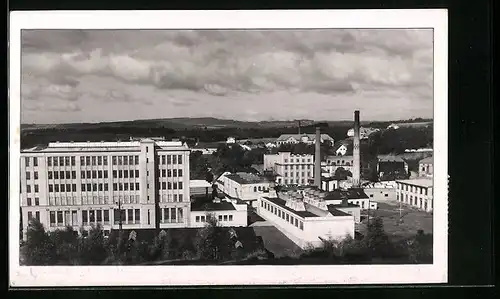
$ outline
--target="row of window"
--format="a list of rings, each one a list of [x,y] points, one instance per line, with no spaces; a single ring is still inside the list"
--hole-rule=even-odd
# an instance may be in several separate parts
[[[78,221],[78,217],[77,215],[78,211],[74,210],[70,211],[50,211],[49,216],[49,220],[51,228],[52,227],[58,226],[79,225]],[[109,218],[109,213],[108,216]]]
[[[35,219],[40,222],[40,213],[39,211],[35,211],[35,217],[33,217],[33,212],[29,211],[27,214],[28,218],[28,222],[29,221],[33,219]]]
[[[163,223],[182,223],[183,221],[183,208],[163,208],[161,209],[160,222]]]
[[[33,192],[32,191],[31,185],[29,184],[27,184],[26,188],[26,192],[29,193]],[[34,184],[34,192],[37,193],[39,192],[39,186],[38,184]]]
[[[27,206],[32,206],[33,204],[32,198],[28,197],[27,200]],[[39,205],[39,199],[40,198],[36,197],[34,199],[34,205],[37,206]]]
[[[286,185],[290,184],[305,185],[306,183],[306,179],[302,178],[302,179],[295,178],[290,179],[286,178],[282,180],[281,178],[278,178],[278,183],[280,184],[282,183]]]
[[[233,221],[233,215],[218,215],[218,221]],[[203,216],[195,216],[195,222],[206,222],[207,220],[206,216],[202,215]]]
[[[161,169],[160,177],[182,177],[183,175],[183,170],[181,169],[172,169],[165,170],[167,169]]]
[[[183,200],[183,194],[163,194],[161,197],[160,201],[163,202],[182,202]]]
[[[303,222],[296,218],[292,215],[276,207],[275,206],[263,201],[261,201],[261,207],[265,209],[279,217],[286,221],[302,230],[304,229],[303,226]]]
[[[48,179],[76,179],[76,171],[48,171]]]
[[[108,196],[104,196],[81,196],[81,204],[78,200],[78,196],[63,196],[49,197],[49,205],[51,206],[80,205],[91,205],[118,204],[118,202],[125,204],[140,204],[140,195],[134,195],[114,196],[111,198]],[[112,201],[109,200],[112,199]]]
[[[312,172],[300,172],[302,173],[297,172],[293,173],[295,172],[285,172],[284,175],[286,177],[293,177],[295,173],[296,178],[297,177],[298,177],[300,173],[301,175],[302,176],[312,176]]]
[[[312,169],[313,166],[311,165],[288,165],[284,165],[284,169],[287,170],[288,168],[288,166],[290,166],[290,169],[293,170],[295,168],[297,170],[301,168],[302,169],[308,169],[308,170]]]
[[[141,218],[140,209],[121,209],[123,210],[114,209],[114,214],[113,212],[114,220],[114,224],[119,224],[120,222],[123,224],[140,224],[141,222]]]
[[[38,171],[34,171],[33,174],[34,180],[38,180],[39,176],[38,175]],[[26,172],[26,180],[31,180],[31,172],[27,171],[29,172]]]
[[[425,195],[428,195],[428,188],[425,187],[411,186],[405,184],[397,183],[397,189],[403,190],[404,191],[408,191],[413,193],[417,193]]]
[[[159,184],[160,190],[182,190],[183,188],[183,182],[161,182],[161,184]]]
[[[264,188],[266,187],[260,186],[254,186],[253,190],[254,192],[261,191],[269,191],[269,189]]]
[[[48,188],[49,192],[76,192],[76,184],[50,184],[48,185],[49,189]]]
[[[38,158],[36,157],[25,157],[25,165],[26,167],[30,167],[31,163],[30,162],[32,158],[33,161],[33,166],[37,167],[38,165]]]
[[[75,166],[75,157],[73,156],[66,156],[64,157],[47,157],[47,165],[50,166]]]
[[[426,210],[428,209],[428,200],[420,197],[414,196],[416,197],[410,196],[412,195],[408,196],[408,194],[404,195],[404,196],[397,193],[397,201],[402,201],[402,202],[410,205],[415,206],[421,209]]]
[[[298,158],[296,158],[295,161],[295,163],[300,163],[300,159]],[[290,160],[290,163],[294,163],[294,159],[292,157]],[[304,158],[302,158],[302,163],[305,163],[306,161],[306,159]],[[311,162],[311,158],[307,158],[307,162],[309,163]],[[288,163],[288,159],[285,158],[284,161],[286,163]]]
[[[160,158],[160,164],[163,165],[178,164],[182,164],[183,162],[182,155],[161,155]]]

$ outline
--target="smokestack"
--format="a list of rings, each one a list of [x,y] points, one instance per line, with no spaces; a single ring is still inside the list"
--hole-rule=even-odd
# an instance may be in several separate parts
[[[354,130],[353,153],[353,187],[359,187],[360,185],[360,125],[359,112],[357,109],[354,113]]]
[[[321,189],[321,156],[320,158],[321,153],[320,149],[321,137],[321,129],[319,125],[317,127],[316,125],[315,155],[314,159],[315,163],[314,170],[314,185]]]

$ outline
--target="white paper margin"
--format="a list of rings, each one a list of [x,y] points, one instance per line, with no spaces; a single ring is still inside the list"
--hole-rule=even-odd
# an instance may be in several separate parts
[[[10,79],[9,102],[9,259],[10,283],[11,287],[106,286],[169,286],[192,285],[240,285],[349,284],[396,284],[447,283],[448,239],[448,176],[447,129],[448,45],[447,10],[310,10],[236,11],[79,11],[11,12],[10,17]],[[21,29],[220,29],[325,28],[434,28],[434,222],[434,263],[430,265],[350,265],[332,266],[328,265],[312,266],[67,266],[30,267],[19,265],[19,216],[20,98],[20,53]]]

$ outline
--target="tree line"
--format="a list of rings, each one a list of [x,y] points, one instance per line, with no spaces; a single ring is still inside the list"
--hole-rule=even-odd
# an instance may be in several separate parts
[[[329,264],[384,264],[389,263],[408,264],[432,264],[432,234],[427,234],[420,230],[415,236],[395,242],[384,231],[382,218],[375,218],[368,223],[366,235],[358,238],[348,237],[342,240],[324,239],[320,247],[308,247],[300,255],[277,258],[262,245],[250,252],[244,250],[240,247],[235,246],[235,236],[230,235],[230,229],[219,226],[215,217],[209,213],[206,226],[198,230],[192,241],[188,235],[181,240],[173,239],[169,229],[163,230],[151,240],[136,241],[132,236],[119,231],[113,231],[106,239],[100,226],[95,226],[85,235],[76,233],[71,227],[47,233],[42,224],[35,220],[31,220],[27,233],[27,240],[21,244],[21,264],[28,265],[127,265],[176,263],[181,264]]]

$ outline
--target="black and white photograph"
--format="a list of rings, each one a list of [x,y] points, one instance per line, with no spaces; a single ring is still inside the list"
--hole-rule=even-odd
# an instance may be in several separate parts
[[[430,10],[390,12],[365,11],[287,12],[249,12],[188,12],[146,12],[130,21],[128,13],[95,14],[88,12],[57,14],[29,12],[12,15],[9,108],[10,126],[10,184],[9,199],[11,286],[169,285],[426,283],[446,282],[447,244],[447,52],[446,11]]]

